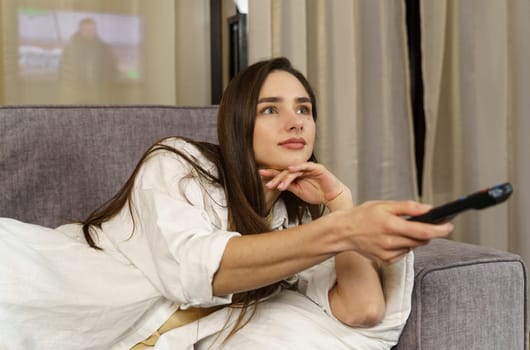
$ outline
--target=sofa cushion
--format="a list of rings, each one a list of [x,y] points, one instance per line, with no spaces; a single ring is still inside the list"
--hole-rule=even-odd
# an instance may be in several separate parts
[[[117,192],[125,182],[143,153],[148,147],[159,139],[169,136],[190,136],[198,140],[216,142],[216,121],[217,107],[131,106],[106,106],[102,107],[76,106],[42,106],[10,107],[0,107],[0,215],[47,226],[55,226],[73,220],[82,219]]]
[[[415,288],[413,293],[412,314],[401,336],[399,344],[395,349],[525,349],[528,335],[527,302],[527,275],[526,268],[520,256],[495,249],[443,239],[438,239],[415,250]]]

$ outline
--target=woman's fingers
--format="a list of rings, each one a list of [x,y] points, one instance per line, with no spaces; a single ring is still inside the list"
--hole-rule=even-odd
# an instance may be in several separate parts
[[[273,178],[277,176],[283,176],[295,175],[291,180],[302,175],[314,177],[323,175],[327,170],[321,165],[316,163],[310,162],[306,162],[295,165],[290,166],[286,169],[281,170],[273,169],[259,169],[259,172],[262,177],[269,178]]]
[[[287,190],[292,183],[296,181],[295,180],[304,175],[304,173],[300,172],[292,173],[288,172],[283,178],[281,182],[277,185],[278,190],[282,191]]]
[[[382,205],[387,211],[395,215],[402,216],[409,216],[420,215],[426,212],[432,208],[433,206],[410,200],[407,201],[385,201],[371,202],[373,203]]]
[[[442,224],[432,224],[417,222],[409,221],[402,217],[395,216],[392,220],[391,218],[392,230],[412,239],[417,240],[430,240],[434,238],[441,238],[446,237],[449,233],[453,231],[454,225],[450,222]]]
[[[413,201],[381,201],[377,202],[368,202],[362,205],[368,207],[373,206],[379,210],[385,211],[391,215],[383,221],[388,231],[398,233],[416,240],[429,240],[433,238],[438,238],[447,236],[454,228],[453,223],[440,224],[436,225],[406,220],[406,217],[423,214],[432,208],[433,206]]]
[[[302,163],[290,166],[286,169],[292,172],[302,172],[317,171],[322,172],[326,170],[324,166],[320,164],[312,162],[304,162],[306,163]]]
[[[274,169],[261,169],[260,168],[259,173],[265,180],[265,181],[269,180],[268,181],[265,185],[267,188],[272,189],[277,187],[279,183],[281,183],[283,177],[286,172],[287,171],[282,171]]]
[[[358,252],[364,255],[385,263],[390,263],[410,250],[427,243],[434,238],[446,237],[453,229],[453,225],[449,223],[437,225],[408,221],[402,216],[418,215],[428,210],[430,206],[411,201],[379,201],[375,202],[367,202],[356,208],[351,212],[343,212],[342,215],[346,215],[347,220],[351,220],[349,227],[352,231],[351,237]]]
[[[269,169],[260,169],[260,175],[266,178],[273,178],[265,184],[267,188],[272,189],[276,188],[281,191],[286,190],[293,181],[304,174],[300,172],[293,173],[286,170],[281,171]]]
[[[358,247],[358,252],[372,259],[385,264],[389,264],[394,262],[411,250],[429,243],[430,239],[425,240],[415,239],[404,235],[396,234],[384,234],[377,237],[365,237],[360,239],[365,240]]]
[[[273,177],[265,185],[268,189],[273,189],[275,188],[281,191],[288,190],[291,184],[300,178],[308,178],[312,176],[303,171],[299,171],[285,170],[281,171],[270,169],[260,169],[260,175],[266,178]]]
[[[272,178],[279,174],[281,172],[280,170],[272,169],[259,169],[259,173],[262,177],[267,178]]]
[[[310,162],[305,162],[299,164],[293,165],[284,170],[264,169],[259,170],[261,176],[268,180],[265,185],[269,189],[276,189],[280,191],[287,190],[293,192],[296,196],[314,203],[329,202],[343,192],[344,185],[330,172],[321,164]]]

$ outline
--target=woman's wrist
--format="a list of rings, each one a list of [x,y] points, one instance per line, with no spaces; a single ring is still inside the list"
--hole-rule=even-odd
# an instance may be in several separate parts
[[[329,200],[325,200],[322,204],[328,208],[331,212],[339,210],[349,209],[353,208],[353,202],[351,193],[350,189],[343,185],[341,191],[333,198]]]

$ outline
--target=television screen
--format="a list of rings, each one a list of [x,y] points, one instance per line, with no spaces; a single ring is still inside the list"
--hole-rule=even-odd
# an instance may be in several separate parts
[[[97,82],[106,81],[115,81],[134,82],[142,79],[142,19],[140,15],[44,9],[29,7],[21,7],[17,9],[18,29],[18,67],[20,77],[25,80],[56,80],[73,79],[81,81],[90,80]]]

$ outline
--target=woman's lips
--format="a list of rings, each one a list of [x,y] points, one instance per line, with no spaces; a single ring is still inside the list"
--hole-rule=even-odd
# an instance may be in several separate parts
[[[305,147],[306,143],[304,139],[298,138],[292,138],[287,140],[286,140],[279,143],[280,146],[290,149],[295,150],[303,149]]]

